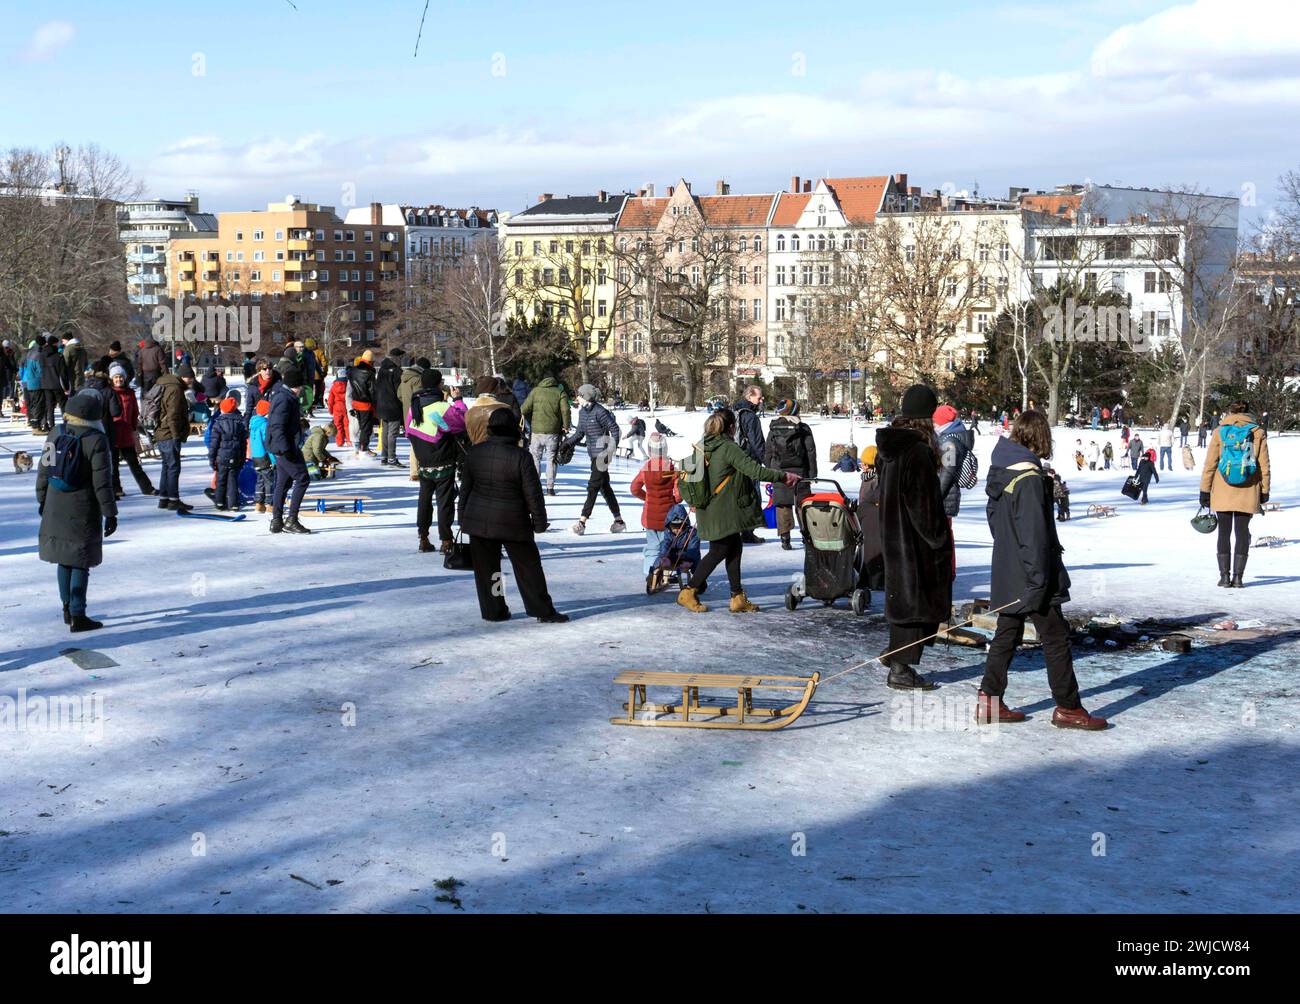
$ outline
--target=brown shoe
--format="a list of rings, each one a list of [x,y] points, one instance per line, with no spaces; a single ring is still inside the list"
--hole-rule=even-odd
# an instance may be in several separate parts
[[[419,535],[419,540],[418,549],[419,553],[429,553],[434,551],[435,549],[431,542],[427,533]]]
[[[975,718],[977,724],[993,724],[995,715],[998,724],[1021,722],[1025,720],[1026,716],[1024,712],[1007,708],[1001,698],[987,695],[982,692],[978,694]]]
[[[451,552],[453,547],[453,540],[442,540],[440,543],[440,553],[447,554]]]
[[[1106,719],[1090,715],[1082,706],[1075,709],[1066,709],[1058,706],[1053,712],[1051,724],[1059,728],[1067,728],[1097,731],[1106,729],[1108,724]]]
[[[676,602],[687,609],[694,613],[700,613],[707,612],[708,607],[697,600],[696,590],[686,587],[679,591]]]
[[[268,511],[268,507],[265,503],[257,502],[255,507],[257,513],[264,513]]]
[[[746,595],[743,591],[731,597],[730,604],[730,611],[733,613],[741,613],[758,612],[760,608],[748,600]]]

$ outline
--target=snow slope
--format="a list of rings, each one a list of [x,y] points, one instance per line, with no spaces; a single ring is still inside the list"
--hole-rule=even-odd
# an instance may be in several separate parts
[[[0,476],[1,698],[102,700],[100,730],[0,727],[0,909],[8,911],[450,911],[434,882],[454,875],[466,911],[919,911],[1294,911],[1300,811],[1295,665],[1300,629],[1293,545],[1254,553],[1245,591],[1217,590],[1212,540],[1192,532],[1197,474],[1176,470],[1141,508],[1118,496],[1122,472],[1068,474],[1075,520],[1061,527],[1078,612],[1262,619],[1269,628],[1179,655],[1078,648],[1076,663],[1087,708],[1115,722],[1105,734],[1062,733],[1047,726],[1052,703],[1037,654],[1017,659],[1008,698],[1032,714],[1025,725],[978,732],[968,720],[983,661],[973,650],[936,648],[922,667],[943,685],[921,703],[888,689],[874,664],[826,684],[796,726],[771,734],[619,728],[608,723],[623,696],[609,681],[625,667],[835,673],[880,652],[886,635],[877,609],[857,620],[843,606],[783,611],[779,597],[803,560],[770,544],[745,549],[745,581],[763,614],[692,616],[642,588],[639,533],[611,536],[603,506],[583,539],[567,532],[580,507],[585,464],[565,468],[542,549],[553,597],[574,622],[554,628],[526,620],[509,584],[514,622],[489,626],[478,619],[471,578],[415,551],[413,486],[403,472],[351,460],[332,490],[370,494],[371,519],[314,519],[311,537],[268,536],[261,515],[235,525],[180,519],[131,494],[90,586],[90,611],[106,629],[72,637],[61,624],[53,568],[37,560],[33,475],[15,475],[7,464]],[[1254,532],[1297,540],[1300,437],[1273,438],[1274,496],[1289,508],[1254,520]],[[977,490],[958,519],[958,600],[986,594],[989,539]],[[199,444],[187,448],[182,494],[198,503],[208,475]],[[668,413],[676,455],[685,453],[704,416]],[[847,438],[847,420],[812,421],[822,450]],[[1089,501],[1117,502],[1121,513],[1109,521],[1083,518]],[[32,437],[0,422],[0,445],[33,449]],[[631,464],[613,476],[624,498]],[[980,440],[982,470],[996,437]]]

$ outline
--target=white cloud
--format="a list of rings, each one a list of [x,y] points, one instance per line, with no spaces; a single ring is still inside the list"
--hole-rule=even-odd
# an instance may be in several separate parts
[[[47,22],[39,26],[33,35],[24,54],[24,58],[30,62],[46,61],[51,58],[72,41],[75,34],[75,27],[67,21],[56,20]]]

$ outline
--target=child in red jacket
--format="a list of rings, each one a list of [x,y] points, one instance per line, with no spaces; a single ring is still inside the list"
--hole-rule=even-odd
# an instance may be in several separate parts
[[[648,458],[632,481],[630,489],[633,496],[643,501],[642,524],[645,529],[645,539],[643,555],[643,575],[649,575],[658,557],[665,530],[665,518],[669,509],[681,500],[674,463],[666,455],[666,445],[661,433],[653,432],[648,439]]]
[[[351,443],[346,401],[347,387],[346,379],[335,379],[332,384],[328,396],[328,408],[337,431],[336,440],[336,446],[342,447]]]

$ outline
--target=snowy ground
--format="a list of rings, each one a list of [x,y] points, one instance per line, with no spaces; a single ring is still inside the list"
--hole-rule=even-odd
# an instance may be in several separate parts
[[[624,506],[633,532],[571,536],[584,478],[581,466],[567,468],[542,547],[552,594],[573,623],[546,627],[523,617],[501,626],[479,621],[470,577],[415,551],[414,488],[404,473],[352,461],[332,490],[370,494],[373,519],[314,519],[312,537],[268,536],[263,515],[236,525],[180,519],[132,493],[121,506],[121,527],[91,578],[90,613],[107,621],[104,631],[72,637],[61,624],[53,568],[37,560],[34,475],[0,471],[1,699],[102,701],[102,727],[86,733],[0,719],[0,911],[453,911],[435,882],[455,876],[465,911],[1290,911],[1300,906],[1297,698],[1300,437],[1273,439],[1274,495],[1287,509],[1255,519],[1253,531],[1293,542],[1253,553],[1245,591],[1217,590],[1213,540],[1191,531],[1198,474],[1177,469],[1141,508],[1118,495],[1123,472],[1069,472],[1075,519],[1060,528],[1075,584],[1073,612],[1263,620],[1265,630],[1212,634],[1188,655],[1076,649],[1085,705],[1114,722],[1105,734],[1062,733],[1048,726],[1051,700],[1037,655],[1019,658],[1008,698],[1032,714],[1026,725],[978,732],[968,719],[983,660],[973,649],[936,649],[921,668],[944,685],[921,705],[886,688],[875,665],[827,683],[797,725],[776,734],[636,729],[608,725],[623,696],[609,681],[626,667],[831,674],[880,651],[885,636],[877,606],[865,618],[808,604],[788,614],[779,598],[803,559],[769,544],[745,550],[745,579],[763,614],[689,616],[666,596],[644,596],[636,507]],[[989,539],[977,490],[958,519],[958,601],[987,594]],[[196,504],[209,475],[198,444],[187,449],[182,494]],[[682,455],[703,417],[668,413]],[[813,421],[821,447],[847,439],[848,421]],[[0,423],[0,444],[33,448],[21,428]],[[1090,501],[1117,503],[1115,519],[1084,518]],[[996,437],[981,437],[982,471]],[[629,464],[614,479],[625,497]]]

